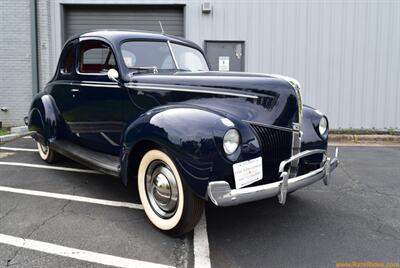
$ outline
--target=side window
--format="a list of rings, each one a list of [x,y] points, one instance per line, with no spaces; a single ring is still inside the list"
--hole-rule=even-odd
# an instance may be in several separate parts
[[[66,49],[65,55],[63,59],[61,70],[61,73],[65,74],[69,74],[72,73],[74,66],[74,58],[75,60],[74,51],[74,46],[72,45]]]
[[[115,63],[115,59],[112,51],[108,45],[103,42],[99,41],[84,41],[80,43],[80,48],[79,59],[80,57],[79,66],[79,73],[90,73],[94,74],[99,73],[106,73],[110,68],[115,68],[116,64]]]

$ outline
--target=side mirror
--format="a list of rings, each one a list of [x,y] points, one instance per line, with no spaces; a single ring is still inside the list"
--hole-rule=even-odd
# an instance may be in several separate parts
[[[108,78],[112,81],[119,83],[118,77],[119,79],[119,74],[117,70],[113,69],[109,69],[107,73]]]

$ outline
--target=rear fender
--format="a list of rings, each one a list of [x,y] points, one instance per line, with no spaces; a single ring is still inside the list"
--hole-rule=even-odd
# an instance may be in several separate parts
[[[41,143],[46,144],[57,137],[60,137],[64,132],[60,131],[66,126],[57,107],[54,100],[50,95],[44,93],[40,93],[36,95],[32,103],[29,114],[28,125],[30,131],[35,131],[34,138]]]

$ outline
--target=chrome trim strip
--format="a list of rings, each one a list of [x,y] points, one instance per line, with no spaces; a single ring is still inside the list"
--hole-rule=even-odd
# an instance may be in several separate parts
[[[157,86],[151,86],[143,84],[135,83],[126,83],[125,86],[132,89],[143,90],[152,90],[171,91],[184,92],[201,93],[219,95],[231,96],[248,98],[257,99],[258,99],[258,96],[231,92],[217,90],[217,91],[201,89],[182,87],[178,87],[178,86],[171,88],[173,87]]]
[[[228,182],[224,181],[214,181],[209,183],[207,192],[210,199],[216,206],[231,206],[272,197],[277,196],[281,204],[285,204],[287,193],[307,186],[317,181],[322,180],[327,184],[330,173],[337,167],[339,163],[338,159],[335,156],[333,159],[327,158],[323,166],[306,174],[293,178],[289,178],[289,174],[287,172],[283,171],[281,175],[281,180],[279,181],[263,185],[256,186],[238,189],[231,189]],[[325,150],[311,150],[309,151],[305,151],[282,162],[281,166],[284,166],[292,161],[296,160],[309,155],[321,153],[321,151],[325,153]]]
[[[292,151],[291,153],[292,157],[298,155],[301,151],[301,133],[298,131],[293,131],[292,136]],[[289,171],[289,177],[291,178],[296,176],[298,171],[299,161],[299,159],[297,159],[291,163]]]
[[[170,52],[172,56],[174,62],[177,69],[179,69],[179,66],[174,53],[172,49],[172,47],[170,43],[170,40],[167,40],[167,43],[170,50]]]
[[[299,119],[299,125],[300,129],[302,128],[303,118],[303,105],[301,92],[300,88],[300,84],[296,85],[298,86],[294,86],[295,91],[298,99],[298,103]]]
[[[285,80],[286,81],[292,86],[295,91],[298,102],[299,121],[299,122],[300,130],[302,126],[303,114],[303,107],[301,91],[301,87],[299,82],[295,79],[291,77],[281,75],[273,74],[268,74],[269,76]]]
[[[295,129],[284,127],[272,125],[263,123],[257,122],[246,120],[242,120],[242,122],[245,122],[251,124],[257,125],[262,127],[266,127],[280,130],[285,131],[291,132],[296,131]]]
[[[70,129],[72,133],[89,133],[110,132],[121,132],[123,129],[123,122],[115,121],[100,121],[94,122],[96,121],[89,122],[85,121],[75,122],[68,121],[66,122]]]
[[[102,132],[100,132],[100,135],[106,140],[113,146],[119,147],[117,146],[120,146],[116,143],[104,133]]]
[[[137,83],[129,82],[131,83],[125,83],[125,86],[132,89],[143,90],[157,90],[168,91],[187,92],[200,93],[220,95],[240,97],[258,99],[258,96],[254,95],[244,94],[232,92],[223,91],[219,91],[217,88],[216,91],[193,88],[181,87],[176,86],[176,87],[161,86],[149,84]],[[97,87],[114,88],[121,88],[118,84],[111,82],[98,82],[82,81],[81,83],[73,82],[69,83],[70,85],[79,86]]]
[[[70,83],[70,85],[79,86],[96,87],[113,88],[120,88],[120,86],[115,84],[111,85],[113,84],[109,84],[93,83],[77,83],[74,82]]]
[[[85,75],[92,76],[107,76],[107,72],[93,73],[81,73],[83,72],[79,71],[79,67],[76,68],[76,73],[82,76],[87,76]]]
[[[83,83],[98,84],[105,84],[114,85],[118,85],[118,83],[114,82],[109,81],[111,82],[97,81],[80,81]]]

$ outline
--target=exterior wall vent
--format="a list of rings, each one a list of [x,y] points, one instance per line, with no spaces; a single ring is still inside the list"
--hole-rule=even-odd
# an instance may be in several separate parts
[[[207,14],[211,13],[212,9],[212,7],[211,2],[206,1],[208,2],[203,2],[202,5],[202,12],[203,14]]]

